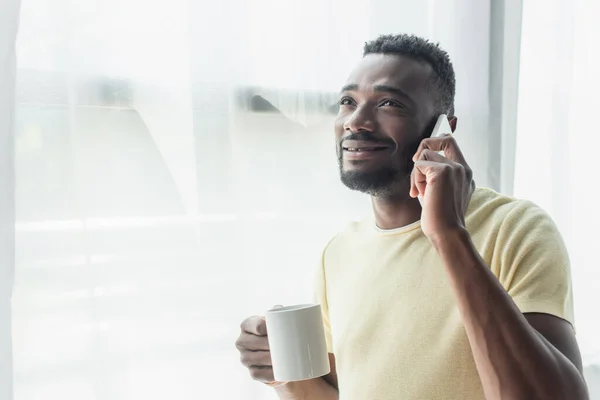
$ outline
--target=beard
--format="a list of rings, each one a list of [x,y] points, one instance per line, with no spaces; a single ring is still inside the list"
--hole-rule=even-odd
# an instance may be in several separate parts
[[[339,159],[340,177],[343,184],[350,189],[371,195],[375,197],[388,197],[397,192],[397,188],[407,175],[400,171],[391,167],[384,167],[371,171],[346,171],[343,169],[342,160]]]
[[[343,168],[343,150],[341,142],[337,147],[338,164],[340,172],[341,182],[347,187],[352,190],[358,191],[376,197],[394,197],[401,193],[404,188],[408,196],[408,190],[406,186],[410,180],[410,175],[414,166],[412,158],[420,143],[420,140],[409,146],[398,154],[395,163],[372,170],[368,171],[348,171]]]

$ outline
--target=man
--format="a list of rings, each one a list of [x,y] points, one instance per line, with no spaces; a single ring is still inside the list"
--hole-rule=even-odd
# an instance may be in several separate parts
[[[433,139],[429,136],[439,114],[447,114],[453,131],[458,121],[454,115],[455,76],[448,55],[436,45],[413,35],[384,36],[365,45],[364,55],[342,89],[335,133],[342,182],[349,188],[371,194],[374,219],[350,225],[326,246],[317,280],[317,300],[322,304],[332,371],[327,377],[301,382],[273,382],[267,335],[263,317],[252,317],[243,322],[237,345],[243,361],[255,379],[274,386],[281,399],[293,400],[476,399],[588,399],[588,393],[582,374],[581,358],[573,330],[573,308],[568,257],[560,235],[548,216],[531,203],[516,200],[485,189],[474,189],[471,171],[452,135]]]

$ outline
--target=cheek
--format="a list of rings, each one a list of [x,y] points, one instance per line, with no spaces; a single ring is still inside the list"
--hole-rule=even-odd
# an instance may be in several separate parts
[[[397,145],[397,150],[396,157],[398,161],[404,165],[408,164],[412,165],[412,157],[416,152],[423,138],[419,130],[408,121],[397,121],[394,123],[389,123],[386,127],[386,132],[390,132],[390,134]]]
[[[420,144],[420,140],[416,140],[406,145],[405,152],[405,156],[407,160],[407,162],[411,168],[411,170],[414,164],[412,160],[413,155],[414,156],[418,149]]]
[[[415,151],[422,139],[422,135],[421,131],[411,119],[407,118],[396,118],[394,119],[387,119],[380,121],[380,125],[384,131],[389,133],[397,143],[400,149],[404,149],[408,150],[414,147]]]
[[[414,167],[414,163],[412,160],[412,158],[416,152],[419,146],[421,141],[419,138],[414,139],[403,144],[403,148],[401,152],[399,152],[399,161],[404,169],[411,173]]]
[[[348,117],[346,114],[339,112],[338,113],[335,118],[334,122],[334,126],[336,130],[338,129],[342,129],[343,131],[343,126],[345,122]]]
[[[344,133],[344,124],[346,120],[347,119],[343,116],[339,115],[335,118],[334,123],[334,131],[337,142],[338,141],[340,140]]]

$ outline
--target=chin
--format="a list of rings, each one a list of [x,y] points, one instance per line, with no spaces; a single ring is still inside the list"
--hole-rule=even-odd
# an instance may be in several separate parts
[[[340,177],[343,184],[350,189],[371,195],[375,197],[388,197],[397,195],[406,177],[398,171],[390,168],[382,168],[377,170],[343,169],[340,172]]]

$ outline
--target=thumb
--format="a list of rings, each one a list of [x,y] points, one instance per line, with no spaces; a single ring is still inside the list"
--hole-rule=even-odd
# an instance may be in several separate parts
[[[261,316],[261,320],[264,322],[260,325],[263,327],[265,332],[264,333],[264,334],[268,333],[266,331],[266,318],[265,316]],[[280,308],[284,308],[283,307],[282,305],[274,305],[269,311]]]

